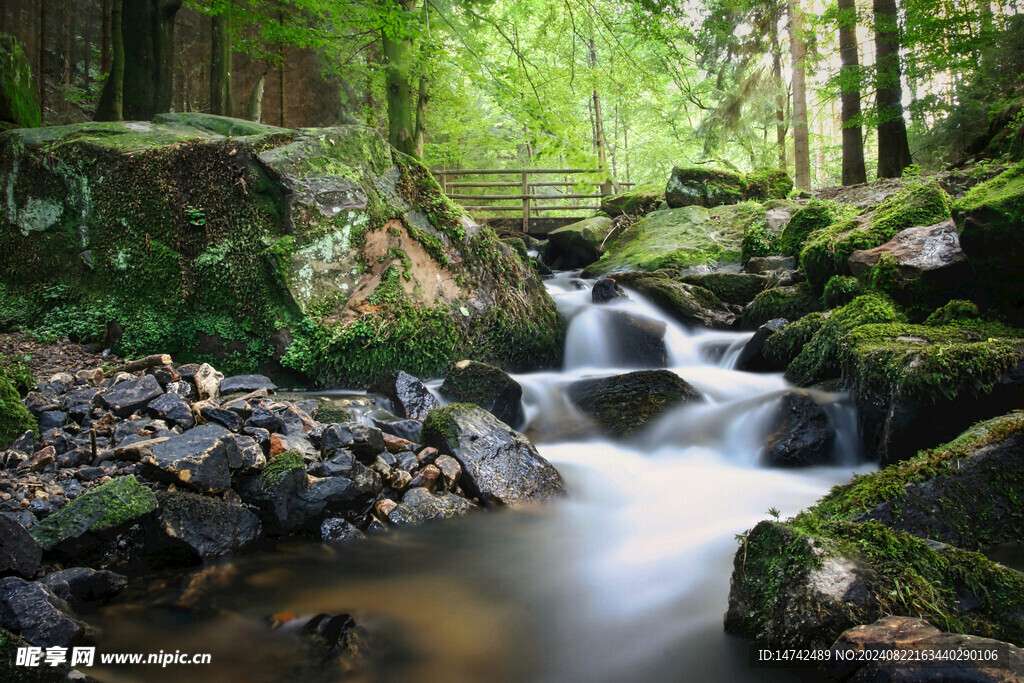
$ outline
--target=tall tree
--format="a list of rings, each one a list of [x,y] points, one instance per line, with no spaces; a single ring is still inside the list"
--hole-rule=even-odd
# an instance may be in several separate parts
[[[806,55],[802,13],[799,0],[789,0],[791,57],[793,68],[793,83],[792,87],[793,103],[794,153],[795,176],[794,183],[796,188],[803,190],[811,190],[809,132],[806,98],[806,68],[805,61]]]
[[[860,101],[861,97],[858,47],[856,35],[857,13],[855,0],[838,0],[839,45],[841,64],[840,80],[841,88],[842,156],[842,185],[850,185],[865,183],[866,179]]]
[[[878,121],[878,177],[900,177],[904,169],[912,163],[905,121],[903,115],[901,77],[899,20],[896,0],[873,0],[876,64],[876,113]]]
[[[417,124],[415,116],[418,104],[413,97],[419,98],[421,93],[414,83],[416,62],[414,33],[410,25],[418,4],[417,0],[394,0],[398,21],[394,24],[388,24],[382,31],[382,49],[384,61],[388,115],[389,142],[400,151],[416,157]]]
[[[231,26],[231,16],[232,4],[230,0],[222,3],[217,12],[211,16],[211,59],[210,82],[210,113],[218,115],[231,116],[233,108],[231,81],[232,57]]]
[[[118,121],[123,120],[123,102],[125,59],[124,44],[122,34],[122,16],[123,4],[122,0],[113,0],[110,10],[110,19],[111,63],[109,72],[101,94],[95,117],[99,121]]]
[[[169,111],[172,98],[175,15],[182,6],[182,0],[123,0],[122,37],[125,53],[123,107],[124,118],[135,120],[148,120],[158,113]]]

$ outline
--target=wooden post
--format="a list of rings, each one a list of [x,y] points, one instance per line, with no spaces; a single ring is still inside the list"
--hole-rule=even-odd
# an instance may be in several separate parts
[[[522,201],[523,205],[522,228],[523,233],[529,233],[529,221],[530,203],[529,192],[528,173],[524,171],[521,175]]]

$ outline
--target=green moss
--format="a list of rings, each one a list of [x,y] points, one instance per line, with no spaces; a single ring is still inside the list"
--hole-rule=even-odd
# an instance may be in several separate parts
[[[787,369],[786,378],[797,385],[806,386],[840,376],[840,370],[850,357],[850,344],[849,337],[858,327],[872,323],[888,323],[902,320],[902,315],[889,298],[876,292],[858,297],[845,306],[834,310],[803,348]]]
[[[830,309],[850,303],[854,299],[863,293],[863,288],[860,282],[857,278],[850,276],[833,276],[825,285],[823,296],[825,307]]]
[[[823,309],[821,300],[807,283],[802,283],[793,286],[777,287],[765,290],[756,296],[752,302],[744,309],[741,319],[741,326],[745,329],[753,329],[774,318],[785,318],[791,321],[797,320],[809,313]]]
[[[265,467],[261,472],[257,480],[257,486],[260,491],[265,493],[270,491],[285,478],[288,474],[297,469],[304,470],[305,465],[302,454],[296,451],[285,451],[270,459]]]
[[[921,185],[913,184],[887,199],[870,214],[853,219],[842,220],[815,231],[808,236],[800,255],[800,263],[807,273],[808,279],[816,288],[821,289],[829,278],[837,274],[849,274],[848,258],[853,251],[873,248],[885,243],[900,231],[909,227],[933,225],[949,218],[950,204],[949,197],[936,182]]]
[[[13,123],[15,128],[25,128],[41,126],[41,114],[31,71],[30,63],[17,39],[12,35],[0,34],[0,121]]]
[[[711,291],[722,301],[739,305],[746,305],[765,289],[769,280],[762,276],[750,273],[711,273],[707,274],[683,275],[674,275],[674,279],[680,282],[699,286]]]
[[[32,431],[38,436],[39,432],[37,423],[34,417],[21,402],[21,398],[13,383],[0,372],[0,449],[7,446],[26,431]]]
[[[931,325],[945,325],[957,322],[976,320],[980,319],[981,315],[977,305],[970,301],[957,299],[948,302],[931,313],[924,324]]]
[[[744,232],[741,248],[741,259],[745,264],[751,257],[765,256],[778,252],[778,237],[770,231],[766,218],[760,218],[751,222]]]
[[[813,312],[786,326],[770,336],[766,340],[763,347],[763,354],[775,367],[786,367],[798,356],[803,348],[824,325],[826,319],[820,312]]]
[[[454,416],[465,412],[483,410],[477,406],[467,403],[453,403],[431,410],[424,420],[422,433],[424,442],[431,442],[452,443],[457,437],[457,427]]]
[[[349,422],[351,419],[351,414],[349,410],[334,403],[326,400],[321,400],[313,414],[314,419],[319,422],[325,424],[332,424]]]
[[[643,191],[636,191],[615,195],[607,196],[601,199],[601,209],[607,216],[614,217],[621,215],[639,216],[656,210],[664,200],[663,192]]]
[[[747,188],[743,175],[734,171],[700,166],[701,167],[673,167],[665,192],[667,204],[674,208],[696,205],[710,207],[736,203],[743,200]]]
[[[38,522],[30,528],[29,532],[46,552],[65,541],[77,538],[86,533],[97,533],[115,529],[154,511],[159,506],[153,492],[142,484],[133,476],[121,476],[88,491],[54,514]]]
[[[761,168],[745,175],[746,187],[746,198],[759,200],[774,199],[785,199],[793,189],[794,185],[793,181],[784,170],[773,168]]]
[[[841,219],[852,208],[843,207],[830,200],[812,199],[807,205],[794,213],[789,223],[783,228],[778,245],[781,252],[787,255],[798,256],[808,236],[815,231],[826,228]]]

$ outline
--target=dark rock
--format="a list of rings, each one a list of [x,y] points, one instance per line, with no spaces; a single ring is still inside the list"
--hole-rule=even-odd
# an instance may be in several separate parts
[[[322,541],[328,543],[342,543],[365,538],[365,534],[352,524],[343,518],[328,518],[321,523],[320,532]]]
[[[409,488],[402,500],[387,516],[390,523],[401,526],[419,524],[430,520],[447,519],[465,514],[475,506],[465,499],[450,493],[431,494],[425,487]]]
[[[623,285],[632,288],[649,299],[667,314],[686,325],[723,329],[733,328],[737,319],[737,307],[723,302],[709,289],[670,278],[660,274],[630,273],[617,276],[617,280]]]
[[[386,450],[382,433],[380,429],[361,423],[341,423],[326,426],[319,434],[319,446],[322,453],[326,454],[341,448],[347,449],[364,463],[371,463],[378,454]]]
[[[168,383],[165,388],[166,393],[171,394],[177,394],[186,399],[195,398],[197,393],[193,384],[186,380],[182,379],[177,381]]]
[[[189,546],[196,554],[205,559],[230,554],[240,551],[259,537],[262,529],[259,518],[245,507],[219,498],[182,491],[157,493],[160,508],[158,519],[159,526],[166,535]]]
[[[158,502],[152,491],[144,486],[133,476],[120,476],[83,494],[55,514],[33,525],[28,531],[46,552],[65,544],[72,553],[77,547],[91,545],[96,535],[113,533],[155,510]]]
[[[69,605],[54,594],[48,587],[38,582],[29,582],[16,577],[0,578],[0,627],[19,635],[31,644],[40,647],[67,647],[82,642],[87,632],[86,626],[75,617]]]
[[[698,286],[710,291],[724,303],[746,306],[761,292],[773,282],[768,276],[748,273],[714,272],[712,273],[681,275],[674,277],[678,282]]]
[[[872,624],[856,626],[842,633],[833,645],[829,666],[830,676],[852,683],[874,683],[882,680],[891,683],[922,683],[926,681],[955,681],[963,683],[1007,683],[1024,680],[1024,650],[1005,642],[977,636],[942,632],[924,620],[901,616],[886,616]],[[987,658],[993,651],[999,655],[998,664]],[[890,653],[902,653],[898,661],[884,655]]]
[[[581,380],[570,385],[566,391],[569,400],[585,414],[595,420],[601,430],[610,435],[621,437],[630,435],[672,407],[695,401],[702,400],[700,394],[690,385],[673,372],[666,370],[646,370],[610,377]]]
[[[760,326],[754,334],[741,350],[734,364],[733,369],[751,372],[779,372],[785,370],[785,367],[780,367],[765,357],[763,352],[764,344],[770,336],[787,325],[788,321],[784,318],[775,318]]]
[[[796,269],[796,263],[793,257],[774,255],[773,256],[753,257],[748,260],[744,267],[744,272],[757,274],[764,273],[771,271],[791,271]]]
[[[226,443],[229,432],[219,425],[201,425],[153,447],[152,454],[142,458],[141,462],[159,472],[189,487],[204,493],[217,493],[226,490],[231,483]]]
[[[154,447],[167,441],[170,437],[160,437],[152,439],[146,439],[141,436],[136,435],[124,439],[113,451],[113,457],[118,460],[122,460],[132,462],[138,462],[147,456],[152,456],[152,451]]]
[[[252,436],[232,434],[224,437],[229,467],[232,471],[252,471],[262,469],[266,464],[266,457],[261,447]]]
[[[122,382],[116,385],[99,396],[100,402],[119,417],[126,417],[143,408],[151,401],[164,393],[162,388],[156,378],[151,375],[143,375],[142,377]]]
[[[209,423],[216,423],[233,432],[240,432],[244,424],[242,418],[234,412],[208,403],[199,404],[199,414]]]
[[[436,398],[430,392],[425,385],[413,376],[403,371],[398,371],[384,387],[382,392],[391,402],[397,416],[423,421],[430,410],[440,405]]]
[[[277,404],[271,409],[283,422],[280,432],[287,436],[294,436],[303,437],[315,427],[316,423],[309,415],[296,404]]]
[[[446,455],[440,455],[435,459],[433,464],[437,467],[441,474],[440,484],[444,490],[451,490],[457,487],[460,478],[462,474],[461,466],[458,461],[451,457]]]
[[[302,456],[294,452],[287,452],[271,459],[266,468],[256,477],[240,480],[236,484],[236,489],[244,501],[256,507],[268,532],[275,534],[285,534],[310,525],[323,513],[327,500],[331,496],[350,487],[352,483],[345,480],[334,490],[329,490],[329,486],[321,485],[318,491],[309,494],[310,481],[306,472]]]
[[[619,299],[624,299],[629,297],[624,291],[612,278],[604,278],[597,281],[592,290],[592,299],[593,303],[598,304]]]
[[[606,338],[611,356],[608,360],[612,365],[623,367],[664,367],[667,363],[667,349],[664,338],[667,327],[663,321],[618,310],[601,311],[602,319],[607,332]]]
[[[21,524],[5,515],[0,514],[0,577],[15,575],[28,579],[33,578],[39,569],[42,556],[42,550],[36,541]]]
[[[374,426],[378,428],[387,435],[415,443],[419,441],[422,428],[422,422],[414,419],[403,419],[393,415],[382,409],[377,409],[370,412],[368,416]]]
[[[782,396],[773,420],[774,429],[767,435],[761,457],[762,464],[777,467],[801,467],[826,464],[831,461],[835,432],[824,410],[807,393],[792,391]]]
[[[60,428],[67,421],[68,414],[64,412],[56,410],[50,410],[40,414],[38,418],[38,423],[41,434],[45,434],[51,430]]]
[[[38,446],[38,441],[35,435],[32,431],[26,431],[19,437],[15,441],[11,443],[8,449],[31,457],[36,451]]]
[[[555,497],[564,493],[564,485],[556,469],[540,455],[526,437],[512,429],[478,406],[466,404],[453,404],[432,410],[424,424],[423,439],[425,444],[454,457],[463,469],[462,483],[467,492],[485,502],[510,504]]]
[[[604,216],[595,216],[557,229],[548,233],[549,244],[545,261],[555,268],[572,269],[583,267],[597,261],[604,252],[604,243],[608,236],[614,229],[615,225],[612,219]]]
[[[277,432],[284,426],[284,422],[281,417],[265,407],[258,406],[253,409],[251,416],[247,419],[246,424],[251,427],[263,429],[269,432]]]
[[[18,465],[17,469],[20,471],[31,472],[43,472],[46,468],[54,463],[56,459],[56,451],[53,446],[46,446],[35,453],[32,457]]]
[[[99,570],[83,567],[75,567],[48,574],[41,580],[55,595],[65,601],[76,611],[93,608],[110,600],[120,594],[127,586],[128,581],[126,576],[111,571]]]
[[[495,366],[468,360],[464,360],[457,363],[448,373],[440,389],[441,393],[456,401],[475,404],[490,412],[501,421],[512,427],[518,426],[523,420],[522,403],[522,387],[506,373]]]
[[[181,395],[177,393],[166,393],[149,402],[146,410],[154,417],[174,423],[186,430],[191,429],[196,423],[191,408]]]
[[[101,467],[94,466],[90,467],[85,467],[78,469],[75,473],[75,477],[80,481],[93,481],[105,475],[105,470]]]
[[[165,365],[148,369],[145,373],[154,376],[163,388],[165,388],[169,385],[180,380],[180,376],[176,371],[172,365]]]
[[[36,391],[32,391],[25,397],[23,401],[27,409],[38,418],[46,411],[57,410],[62,406],[51,396],[46,396],[41,393]]]
[[[89,387],[73,391],[69,391],[64,398],[64,407],[72,419],[81,422],[91,411],[94,405],[98,401],[97,397],[100,393],[100,389],[93,387]]]
[[[263,389],[271,393],[276,391],[277,387],[270,379],[262,375],[240,375],[225,378],[220,381],[219,391],[221,395],[226,395],[237,392],[252,392]]]
[[[665,192],[666,203],[673,208],[695,205],[710,207],[738,203],[744,199],[746,184],[742,175],[733,171],[704,167],[673,167]]]

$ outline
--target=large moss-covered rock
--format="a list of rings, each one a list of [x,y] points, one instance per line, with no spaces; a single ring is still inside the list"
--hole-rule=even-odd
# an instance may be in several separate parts
[[[785,524],[762,522],[746,535],[736,557],[726,621],[727,630],[772,644],[809,647],[826,645],[847,627],[874,622],[882,613],[926,618],[952,632],[977,634],[1020,643],[1024,640],[1024,617],[1019,610],[1024,601],[1024,576],[970,551],[991,544],[1019,538],[1024,524],[1024,471],[1019,456],[1024,438],[1024,415],[1019,411],[972,427],[954,441],[835,488],[816,505]]]
[[[744,199],[747,186],[742,174],[733,171],[704,167],[673,167],[665,192],[666,200],[670,207],[676,208],[694,205],[706,207],[713,207],[726,204],[735,204]]]
[[[154,511],[158,506],[155,494],[143,485],[133,476],[121,476],[97,487],[80,496],[56,513],[33,525],[28,531],[45,551],[49,551],[69,542],[73,546],[88,543],[90,537],[107,532],[112,532]]]
[[[663,272],[649,274],[645,273],[630,273],[622,274],[616,277],[623,285],[632,288],[649,299],[667,314],[679,321],[688,325],[718,329],[729,329],[736,323],[738,307],[730,307],[724,303],[710,290],[703,287],[674,279]]]
[[[784,254],[794,256],[799,254],[808,236],[814,232],[828,227],[841,218],[846,212],[837,204],[831,200],[813,199],[805,206],[794,213],[789,222],[782,230],[778,244],[779,250]]]
[[[999,302],[1020,309],[1024,300],[1024,278],[1021,274],[1021,266],[1024,261],[1024,161],[1010,168],[992,180],[970,190],[964,198],[955,203],[953,213],[960,232],[960,243],[976,273]]]
[[[882,203],[872,212],[831,224],[827,227],[816,230],[807,237],[799,258],[809,280],[818,290],[822,289],[829,278],[837,274],[849,274],[848,257],[856,250],[871,249],[885,243],[902,230],[916,226],[927,226],[942,222],[950,217],[950,199],[944,190],[935,182],[908,186]]]
[[[117,321],[124,332],[114,348],[125,353],[172,352],[178,360],[217,359],[231,374],[265,365],[268,372],[286,366],[319,383],[360,384],[400,369],[429,377],[464,356],[518,368],[555,364],[561,351],[562,328],[555,307],[532,270],[490,230],[480,228],[446,199],[423,165],[394,151],[371,129],[355,126],[294,131],[199,114],[168,114],[153,122],[96,123],[11,131],[0,136],[0,170],[8,199],[0,213],[0,270],[4,310],[22,311],[6,324],[21,324],[57,338],[66,334],[87,341],[104,341],[108,321]]]
[[[602,259],[584,269],[584,276],[591,277],[613,272],[670,268],[682,270],[719,263],[739,264],[740,258],[740,246],[746,228],[755,220],[765,218],[765,207],[752,201],[733,206],[721,206],[709,210],[697,205],[651,213],[627,228],[608,245]]]
[[[0,33],[0,131],[10,128],[19,128],[36,127],[41,125],[41,114],[33,81],[30,64],[20,44],[14,36]]]
[[[609,216],[614,217],[621,215],[638,216],[655,211],[664,200],[664,194],[660,192],[646,191],[635,191],[626,193],[604,197],[601,201],[601,210]]]
[[[598,260],[604,254],[606,241],[614,228],[613,220],[606,216],[595,216],[557,229],[548,234],[547,261],[557,268],[575,269],[586,266]]]
[[[778,199],[785,199],[794,188],[793,179],[784,171],[776,168],[761,168],[745,174],[746,191],[745,195],[747,199],[761,200]]]
[[[703,400],[700,394],[688,383],[673,372],[666,370],[644,370],[616,376],[581,380],[570,385],[565,392],[572,403],[595,422],[602,431],[609,435],[621,438],[632,434],[674,406]]]
[[[761,292],[744,308],[741,318],[741,326],[745,329],[755,329],[772,319],[783,318],[793,322],[809,313],[822,310],[822,300],[805,281],[795,285],[772,287]]]
[[[14,385],[0,368],[0,448],[5,448],[12,442],[27,431],[35,431],[38,435],[38,427],[36,419],[27,409],[22,402],[19,394]]]

